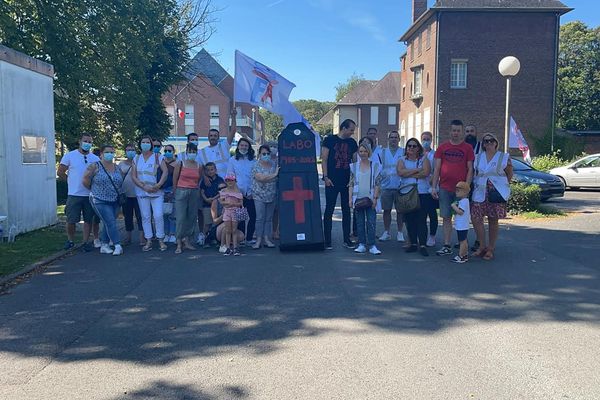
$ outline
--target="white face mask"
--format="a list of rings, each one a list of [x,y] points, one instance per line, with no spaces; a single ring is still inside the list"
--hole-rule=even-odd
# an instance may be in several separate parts
[[[238,149],[239,153],[243,155],[246,155],[248,153],[248,149],[240,149],[242,148]]]

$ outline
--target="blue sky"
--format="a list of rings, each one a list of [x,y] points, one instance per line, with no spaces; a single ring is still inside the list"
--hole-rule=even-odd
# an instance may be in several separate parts
[[[237,49],[277,71],[296,85],[291,95],[292,100],[303,99],[334,100],[336,84],[347,80],[353,73],[362,74],[367,79],[379,79],[391,70],[399,70],[399,56],[404,52],[404,45],[397,40],[410,26],[411,0],[213,0],[213,4],[220,9],[216,14],[215,33],[206,44],[206,48],[233,77],[234,73],[234,51]],[[600,25],[600,14],[597,1],[591,0],[562,0],[565,4],[576,9],[561,18],[561,23],[579,19],[592,27]],[[434,1],[429,0],[430,7]]]

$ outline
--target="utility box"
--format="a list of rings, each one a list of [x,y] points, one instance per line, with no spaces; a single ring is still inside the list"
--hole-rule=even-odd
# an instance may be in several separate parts
[[[280,250],[324,250],[324,244],[317,165],[316,160],[316,148],[315,135],[302,123],[292,123],[287,126],[278,137],[279,170]]]
[[[8,234],[7,230],[14,226],[13,235],[56,224],[57,218],[55,147],[53,85],[54,73],[53,66],[4,46],[0,45],[0,215],[8,217],[4,223],[4,235]]]

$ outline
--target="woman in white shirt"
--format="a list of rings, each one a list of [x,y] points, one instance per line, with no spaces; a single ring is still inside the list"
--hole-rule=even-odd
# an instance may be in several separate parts
[[[254,202],[252,195],[252,171],[256,162],[255,157],[255,152],[251,145],[251,142],[246,138],[240,138],[237,145],[234,156],[231,157],[228,164],[227,174],[234,174],[237,179],[237,185],[243,196],[243,206],[247,208],[250,219],[247,223],[246,230],[246,239],[247,243],[252,243],[252,239],[255,231],[256,218],[256,214]],[[244,222],[240,222],[238,228],[242,231]]]
[[[498,150],[498,139],[491,133],[485,133],[482,138],[482,150],[475,158],[474,167],[475,173],[471,209],[472,223],[476,233],[477,239],[481,244],[479,249],[472,255],[481,257],[486,260],[494,259],[494,252],[499,230],[499,219],[506,218],[507,210],[507,202],[510,195],[510,182],[513,174],[513,170],[509,155]],[[489,241],[486,242],[484,222],[486,215],[488,219]]]
[[[134,160],[135,167],[132,171],[132,178],[136,186],[136,193],[142,217],[142,222],[144,234],[146,241],[143,251],[148,251],[152,250],[152,240],[153,236],[152,219],[153,218],[156,231],[156,236],[159,241],[160,250],[164,251],[168,248],[164,242],[165,235],[163,214],[164,194],[161,188],[168,177],[168,170],[162,161],[163,157],[159,154],[160,148],[160,144],[157,145],[159,151],[153,151],[152,138],[145,136],[140,141],[141,154],[137,155]],[[160,180],[157,183],[157,174],[159,168],[162,172]]]

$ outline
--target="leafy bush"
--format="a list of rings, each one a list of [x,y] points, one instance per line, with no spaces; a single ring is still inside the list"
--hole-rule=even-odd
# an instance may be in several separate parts
[[[555,132],[554,137],[554,146],[555,152],[560,152],[561,156],[566,160],[572,159],[577,155],[582,153],[584,149],[583,143],[575,137],[567,134],[560,134],[559,132]],[[545,155],[552,155],[552,131],[549,129],[545,131],[544,135],[538,138],[533,138],[534,149],[536,154]]]
[[[560,154],[560,150],[553,153],[554,154],[550,154],[534,157],[532,160],[532,165],[536,170],[547,172],[552,169],[558,167],[565,165],[566,161],[562,159]]]
[[[511,194],[508,203],[508,209],[511,214],[518,214],[520,213],[538,210],[541,202],[541,190],[539,186],[535,185],[527,185],[520,183],[511,183]]]

